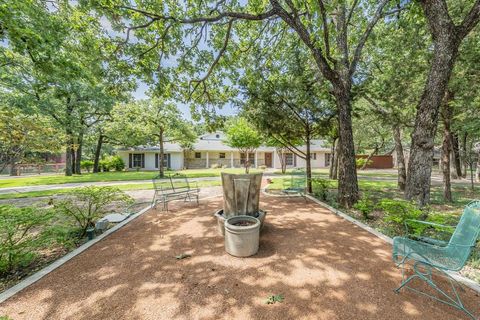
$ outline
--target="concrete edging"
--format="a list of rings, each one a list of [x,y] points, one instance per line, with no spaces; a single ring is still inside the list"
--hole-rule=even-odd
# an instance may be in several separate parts
[[[149,205],[106,231],[102,234],[98,236],[94,239],[87,242],[70,252],[64,256],[56,260],[49,265],[29,276],[23,280],[12,287],[6,290],[0,294],[0,303],[2,303],[17,293],[31,285],[61,266],[70,260],[83,252],[109,235],[113,233],[121,228],[133,220],[142,215],[153,207]]]
[[[359,221],[339,210],[334,208],[327,204],[309,195],[306,195],[307,198],[329,210],[333,212],[337,215],[350,222],[356,225],[392,245],[393,243],[393,239],[365,224]],[[463,276],[457,272],[447,272],[451,277],[460,283],[479,293],[480,293],[480,285],[474,281]]]

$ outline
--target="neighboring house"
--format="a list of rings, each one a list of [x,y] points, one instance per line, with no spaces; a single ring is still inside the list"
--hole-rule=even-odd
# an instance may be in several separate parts
[[[185,168],[192,169],[205,168],[209,168],[213,166],[236,167],[243,167],[246,158],[246,154],[241,154],[238,150],[227,146],[224,141],[226,138],[224,132],[218,131],[217,132],[206,134],[199,137],[191,150],[183,150],[177,143],[164,143],[164,166],[170,169],[177,170]],[[158,170],[159,166],[159,146],[153,147],[140,147],[116,150],[118,154],[124,161],[127,168],[139,168],[145,170]],[[261,146],[253,153],[248,157],[252,167],[265,166],[268,168],[281,168],[280,161],[275,149],[272,147]],[[322,140],[312,140],[311,147],[312,167],[317,168],[328,167],[330,164],[330,148],[326,147]],[[286,153],[286,159],[287,167],[305,167],[305,160],[292,153]],[[305,145],[298,148],[305,152]]]

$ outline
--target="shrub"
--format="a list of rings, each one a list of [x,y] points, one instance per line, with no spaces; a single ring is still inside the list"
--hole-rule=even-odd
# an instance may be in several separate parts
[[[366,163],[368,164],[366,165],[370,165],[374,162],[372,160],[368,160],[368,163],[366,158],[357,158],[355,162],[356,162],[356,167],[359,168],[363,167],[365,164]]]
[[[384,211],[384,216],[383,220],[388,223],[392,225],[397,233],[403,233],[406,220],[411,219],[419,219],[423,214],[422,210],[418,208],[413,202],[402,200],[396,200],[384,198],[378,203],[377,207]],[[414,233],[417,234],[421,233],[425,228],[424,226],[420,224],[410,223],[409,225]]]
[[[75,223],[81,230],[80,237],[84,236],[88,228],[93,227],[96,221],[108,213],[108,206],[115,203],[125,205],[133,202],[132,198],[117,188],[113,187],[101,187],[90,186],[86,187],[78,188],[67,193],[67,197],[54,204],[54,208],[61,214],[73,219]]]
[[[102,171],[107,172],[111,170],[120,171],[121,171],[125,168],[125,164],[121,157],[117,156],[108,156],[101,160],[100,160],[99,164],[102,170]]]
[[[375,207],[373,201],[366,195],[358,201],[354,206],[354,208],[362,213],[364,219],[368,219],[370,218],[370,214],[374,209]]]
[[[213,169],[216,169],[221,168],[221,165],[217,163],[215,163],[211,165],[212,170]]]
[[[328,180],[319,178],[313,178],[312,181],[312,190],[315,197],[321,199],[319,200],[328,201],[330,183]]]
[[[265,165],[262,165],[258,166],[259,169],[264,170],[267,168]]]
[[[29,265],[36,256],[35,249],[43,245],[44,241],[44,237],[43,228],[50,222],[53,217],[54,212],[33,207],[25,207],[21,208],[10,205],[0,205],[0,273],[9,272],[19,267],[25,267]]]
[[[81,167],[81,169],[85,170],[89,173],[90,173],[92,168],[93,168],[94,162],[90,160],[83,160],[80,165]]]

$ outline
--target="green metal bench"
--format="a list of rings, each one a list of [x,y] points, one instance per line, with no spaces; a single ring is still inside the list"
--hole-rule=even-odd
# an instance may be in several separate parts
[[[290,179],[286,180],[289,183],[285,183],[285,179],[282,192],[288,196],[299,196],[303,197],[306,202],[306,181],[307,183],[306,173],[303,169],[300,168],[293,170],[291,174]]]
[[[168,211],[168,204],[170,201],[177,200],[192,201],[192,199],[196,200],[198,206],[199,200],[199,190],[198,186],[196,182],[194,187],[192,187],[190,182],[188,181],[187,176],[182,174],[176,173],[177,174],[170,175],[164,178],[156,177],[152,179],[154,187],[154,194],[152,202],[152,206],[156,208],[158,202],[162,203],[162,210]]]
[[[475,319],[472,313],[465,308],[457,292],[457,283],[448,272],[451,271],[458,271],[462,269],[466,263],[472,250],[475,246],[480,233],[480,201],[474,201],[466,206],[459,222],[456,227],[446,226],[424,221],[410,220],[410,222],[425,224],[432,227],[448,228],[452,228],[453,232],[448,242],[424,237],[419,238],[419,240],[410,239],[408,231],[408,225],[406,222],[407,232],[407,237],[395,237],[393,240],[393,259],[397,266],[402,268],[402,284],[394,290],[397,294],[402,288],[407,288],[420,294],[428,296],[436,300],[454,307],[460,309],[473,319]],[[439,287],[432,279],[433,271],[438,271],[438,273],[448,279],[452,289],[452,295],[450,295]],[[439,294],[435,296],[413,288],[407,285],[414,279],[419,279],[424,281]],[[413,263],[413,274],[407,278],[405,268],[408,262]]]

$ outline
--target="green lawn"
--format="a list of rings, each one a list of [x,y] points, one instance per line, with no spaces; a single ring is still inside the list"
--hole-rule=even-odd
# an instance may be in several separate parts
[[[5,199],[13,199],[26,198],[43,197],[52,196],[67,193],[75,188],[63,188],[61,189],[49,190],[28,192],[20,193],[0,194],[0,200]],[[148,190],[153,189],[152,183],[143,183],[139,184],[128,184],[118,185],[112,186],[124,191],[131,190]],[[198,187],[221,186],[221,181],[217,180],[209,181],[198,181]]]
[[[367,170],[363,171],[358,169],[357,174],[360,177],[386,177],[396,179],[397,175],[396,173],[387,172],[371,171]],[[328,176],[329,172],[329,168],[318,168],[316,169],[312,169],[312,174],[322,176]],[[287,174],[291,173],[293,169],[288,169],[287,168],[286,173]],[[280,175],[282,174],[280,170],[278,170],[274,173]]]
[[[87,173],[80,175],[76,175],[68,177],[61,175],[45,175],[22,177],[0,179],[0,188],[4,188],[25,186],[48,185],[70,183],[93,182],[126,181],[137,180],[150,180],[158,174],[156,171],[130,171],[128,172],[117,172]],[[186,174],[189,178],[210,177],[220,176],[220,172],[240,173],[244,173],[244,169],[240,168],[235,168],[233,169],[192,169],[177,171],[178,172]],[[251,169],[250,172],[261,172],[261,170]]]

